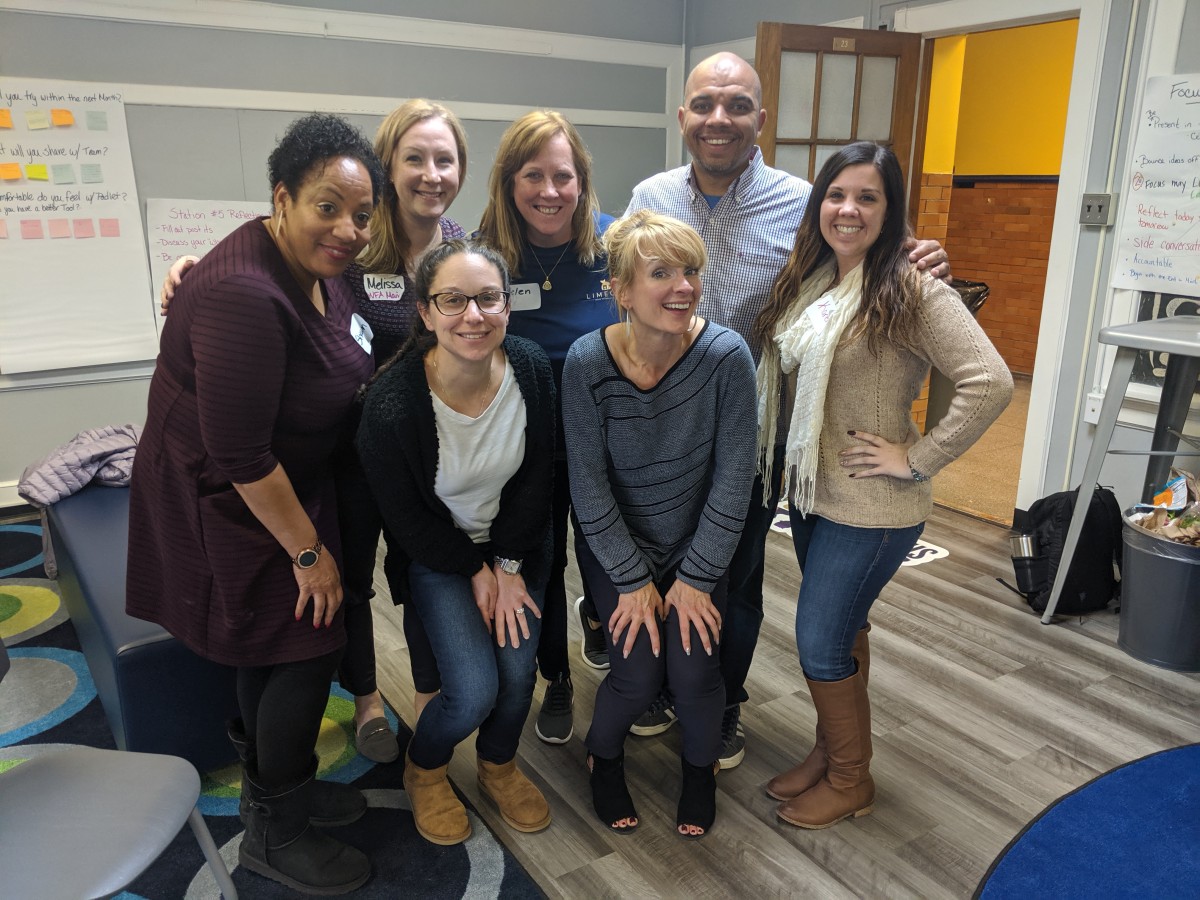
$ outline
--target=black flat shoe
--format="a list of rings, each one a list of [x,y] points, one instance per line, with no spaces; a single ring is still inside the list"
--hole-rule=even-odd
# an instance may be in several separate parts
[[[693,766],[681,757],[682,777],[681,791],[677,809],[677,833],[680,838],[687,840],[698,840],[706,836],[712,829],[716,813],[716,764],[705,766]],[[686,826],[694,826],[704,829],[700,834],[691,834],[678,830]]]
[[[626,784],[623,763],[623,754],[614,759],[607,759],[590,753],[588,759],[593,806],[598,818],[613,832],[619,834],[629,834],[636,830],[638,823],[630,825],[620,825],[614,824],[624,819],[637,819],[637,814]]]

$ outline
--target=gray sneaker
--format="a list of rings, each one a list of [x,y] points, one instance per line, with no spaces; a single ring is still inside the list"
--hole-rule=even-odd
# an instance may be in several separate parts
[[[676,722],[676,716],[673,710],[671,700],[661,693],[647,710],[636,721],[630,729],[631,733],[641,736],[651,736],[660,734],[668,730]]]
[[[744,757],[745,749],[745,735],[740,722],[740,704],[735,704],[725,708],[721,726],[722,744],[719,760],[721,769],[732,769],[741,763]]]
[[[608,652],[603,626],[593,627],[583,606],[585,598],[581,596],[576,600],[575,608],[580,620],[583,636],[581,644],[581,654],[584,662],[590,667],[600,670],[606,670],[610,668]]]
[[[535,726],[535,731],[539,739],[549,744],[566,744],[573,736],[573,689],[569,674],[563,673],[547,685]]]

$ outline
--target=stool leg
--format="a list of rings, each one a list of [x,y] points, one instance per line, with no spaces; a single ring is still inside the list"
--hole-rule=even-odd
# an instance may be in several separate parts
[[[1109,379],[1107,389],[1070,523],[1064,543],[1061,559],[1045,611],[1041,619],[1042,624],[1049,624],[1057,607],[1098,479],[1124,398],[1137,352],[1129,347],[1119,347]]]
[[[197,841],[200,846],[224,900],[238,900],[238,893],[232,882],[230,874],[213,840],[202,815],[197,808],[193,808],[187,819]]]
[[[1200,358],[1171,354],[1168,360],[1151,447],[1152,451],[1174,451],[1178,449],[1179,438],[1170,431],[1181,432],[1186,421],[1192,396],[1200,376]],[[1172,455],[1150,456],[1147,468],[1146,481],[1141,499],[1145,503],[1151,502],[1155,493],[1165,484],[1173,461]]]

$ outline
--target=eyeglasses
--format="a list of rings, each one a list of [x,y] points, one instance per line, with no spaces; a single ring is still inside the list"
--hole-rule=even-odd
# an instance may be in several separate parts
[[[445,292],[433,295],[430,299],[438,310],[444,315],[455,316],[463,314],[466,310],[470,301],[474,301],[480,312],[487,314],[497,314],[503,312],[509,303],[509,292],[492,290],[482,292],[476,295],[467,295],[457,292]]]

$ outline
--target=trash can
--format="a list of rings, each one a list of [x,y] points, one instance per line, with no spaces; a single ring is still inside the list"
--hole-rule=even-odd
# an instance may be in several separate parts
[[[1200,673],[1200,547],[1188,545],[1153,534],[1132,524],[1128,519],[1133,510],[1128,510],[1123,527],[1123,565],[1118,646],[1136,659],[1171,670]]]
[[[925,429],[926,434],[945,416],[954,397],[955,386],[953,382],[939,371],[935,369],[931,371]],[[986,283],[964,279],[954,278],[952,285],[959,294],[964,304],[973,317],[977,317],[979,309],[983,306],[990,292],[990,288]]]

